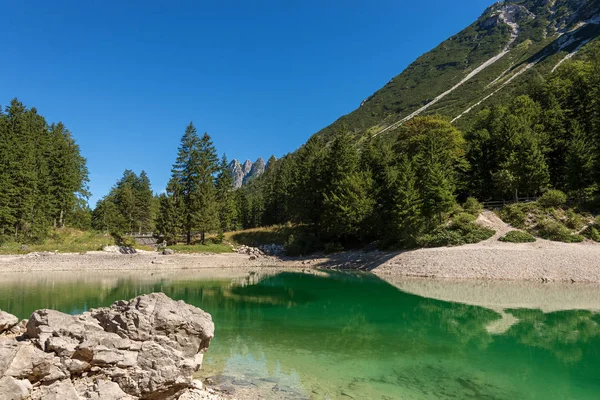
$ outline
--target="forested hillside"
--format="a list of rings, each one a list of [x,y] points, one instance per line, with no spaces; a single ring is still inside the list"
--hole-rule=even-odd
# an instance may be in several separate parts
[[[359,108],[320,131],[317,135],[330,138],[345,125],[353,135],[364,139],[367,135],[389,133],[400,123],[418,115],[445,115],[465,128],[482,107],[505,102],[516,94],[522,94],[524,89],[532,80],[547,76],[558,65],[576,53],[600,34],[600,0],[520,0],[499,2],[488,8],[476,22],[419,58],[363,102]]]
[[[361,246],[376,240],[384,247],[406,247],[468,243],[481,240],[492,234],[472,224],[481,207],[477,200],[506,199],[540,195],[552,188],[564,191],[582,209],[597,210],[598,204],[600,169],[600,49],[594,45],[581,53],[581,59],[565,62],[546,79],[530,82],[526,93],[504,103],[485,108],[474,115],[472,126],[462,131],[453,125],[450,118],[442,116],[416,117],[399,126],[388,136],[371,137],[357,146],[352,134],[345,127],[333,133],[331,138],[315,135],[298,151],[272,163],[261,178],[238,191],[240,219],[246,227],[286,223],[290,221],[306,228],[304,236],[292,238],[288,246],[299,252]],[[465,202],[461,208],[457,202]]]
[[[0,236],[5,240],[36,241],[45,238],[52,227],[61,227],[67,224],[89,229],[89,211],[87,207],[87,198],[89,194],[87,189],[88,173],[85,160],[81,155],[78,146],[65,126],[61,123],[49,123],[33,108],[28,108],[15,98],[4,110],[0,110]]]

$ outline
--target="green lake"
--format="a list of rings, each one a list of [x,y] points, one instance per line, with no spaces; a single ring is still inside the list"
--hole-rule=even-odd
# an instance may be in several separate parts
[[[313,399],[600,399],[600,315],[593,299],[588,309],[553,311],[523,308],[496,308],[441,300],[407,292],[371,274],[276,272],[268,274],[182,271],[141,275],[100,273],[92,274],[64,273],[46,274],[32,273],[0,275],[0,308],[25,319],[37,308],[53,308],[69,313],[78,313],[93,307],[108,306],[115,300],[132,298],[140,294],[160,291],[199,307],[212,314],[217,330],[198,377],[233,393],[259,393],[262,398]],[[467,296],[469,290],[460,288],[456,293]],[[438,282],[442,291],[448,287]],[[579,289],[573,286],[571,295]]]

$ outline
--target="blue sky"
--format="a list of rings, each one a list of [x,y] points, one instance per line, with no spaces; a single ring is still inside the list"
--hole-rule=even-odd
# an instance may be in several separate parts
[[[0,104],[5,105],[14,97],[35,108],[51,122],[63,121],[73,134],[87,160],[90,173],[91,206],[110,189],[125,169],[147,170],[155,192],[161,192],[167,183],[180,139],[188,122],[193,121],[199,132],[209,132],[220,154],[241,160],[283,155],[296,149],[314,133],[355,108],[367,97],[404,69],[414,59],[473,22],[493,0],[367,1],[338,0],[272,1],[199,1],[31,0],[3,2],[0,18],[0,56]]]

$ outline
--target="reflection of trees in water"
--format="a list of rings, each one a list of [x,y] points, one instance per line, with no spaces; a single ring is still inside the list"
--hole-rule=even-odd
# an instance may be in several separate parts
[[[79,312],[86,308],[106,306],[119,299],[129,299],[139,294],[160,291],[175,299],[186,301],[211,313],[216,325],[216,337],[207,356],[212,374],[223,373],[227,362],[237,357],[261,361],[270,375],[280,372],[291,375],[297,372],[314,382],[331,379],[331,386],[366,390],[375,386],[390,393],[394,387],[416,388],[430,380],[430,389],[444,394],[444,387],[453,388],[447,393],[498,393],[497,388],[484,389],[493,379],[487,375],[478,375],[468,363],[475,363],[476,369],[487,365],[486,357],[499,357],[493,344],[496,339],[525,371],[528,360],[519,358],[526,345],[550,350],[564,361],[574,363],[584,358],[589,361],[586,345],[590,340],[600,338],[600,317],[584,310],[545,314],[540,311],[520,310],[510,311],[520,321],[503,336],[492,336],[485,328],[500,317],[496,312],[485,308],[430,299],[402,292],[373,275],[332,273],[328,276],[287,272],[273,275],[233,279],[174,280],[170,279],[145,280],[119,279],[100,285],[90,281],[71,283],[46,283],[0,287],[0,307],[26,318],[34,309],[48,307],[68,312]],[[428,377],[422,382],[417,376]],[[370,366],[371,370],[363,370],[363,366]]]
[[[521,309],[508,311],[521,321],[511,328],[507,334],[523,344],[548,350],[555,354],[560,360],[566,363],[575,363],[580,361],[584,355],[583,349],[588,342],[593,339],[600,339],[600,314],[585,310],[563,311],[545,314],[539,310],[526,310]]]
[[[500,318],[497,313],[489,309],[457,303],[450,303],[432,300],[423,299],[419,308],[427,320],[436,321],[434,328],[438,328],[441,333],[448,335],[453,344],[453,348],[458,351],[468,349],[476,348],[482,350],[486,349],[493,340],[493,336],[487,331],[486,326],[490,323]]]

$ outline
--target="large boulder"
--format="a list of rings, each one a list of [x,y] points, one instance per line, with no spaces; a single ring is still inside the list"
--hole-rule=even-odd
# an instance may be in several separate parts
[[[26,325],[26,333],[18,339],[6,337],[0,338],[0,393],[12,393],[8,395],[0,395],[0,399],[122,399],[176,399],[184,393],[199,389],[192,376],[201,367],[203,353],[207,350],[214,335],[214,326],[210,314],[181,301],[175,301],[160,292],[136,297],[129,301],[117,301],[110,307],[91,310],[80,315],[74,316],[51,310],[38,310],[32,314]]]
[[[0,310],[0,334],[1,334],[8,330],[17,325],[19,321],[17,317],[13,315]]]

